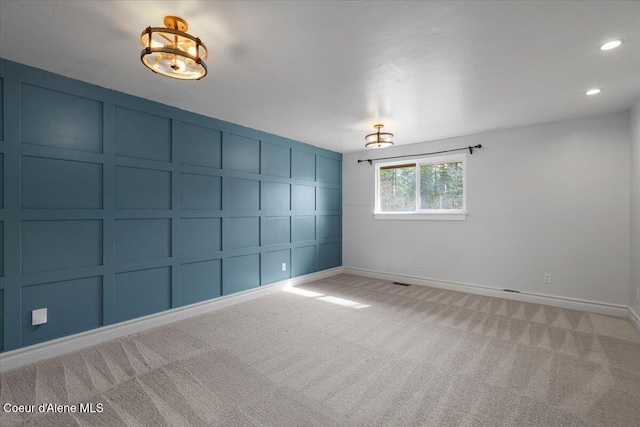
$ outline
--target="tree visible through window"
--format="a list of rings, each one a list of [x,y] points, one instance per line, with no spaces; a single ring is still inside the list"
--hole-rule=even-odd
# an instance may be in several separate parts
[[[377,177],[376,212],[381,213],[465,213],[465,168],[466,156],[462,155],[437,158],[424,158],[411,163],[387,163],[377,164]]]
[[[463,170],[462,161],[450,163],[439,163],[420,166],[420,183],[421,209],[432,210],[438,210],[463,209]]]
[[[383,211],[396,212],[415,211],[416,207],[416,164],[410,164],[408,165],[403,165],[384,167],[380,167],[380,178],[379,182],[380,188],[380,209]]]

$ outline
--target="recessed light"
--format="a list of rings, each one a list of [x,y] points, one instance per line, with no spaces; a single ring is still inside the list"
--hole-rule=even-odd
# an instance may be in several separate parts
[[[594,95],[601,93],[602,90],[598,88],[593,88],[595,89],[591,89],[585,92],[585,95],[591,96]]]
[[[605,51],[617,48],[618,47],[623,43],[623,40],[613,40],[602,44],[599,48],[600,50]]]

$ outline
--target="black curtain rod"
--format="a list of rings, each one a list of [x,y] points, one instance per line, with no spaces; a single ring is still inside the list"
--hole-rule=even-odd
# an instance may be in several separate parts
[[[477,144],[479,145],[459,148],[434,152],[409,155],[386,157],[371,159],[361,159],[357,160],[358,163],[367,162],[371,165],[373,164],[373,161],[382,160],[420,156],[445,153],[458,151],[469,150],[470,154],[473,154],[473,150],[482,148],[482,144]]]

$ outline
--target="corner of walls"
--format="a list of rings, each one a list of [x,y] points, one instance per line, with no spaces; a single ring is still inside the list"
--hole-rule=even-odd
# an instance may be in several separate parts
[[[630,261],[631,269],[629,290],[630,292],[630,305],[634,310],[636,315],[640,315],[640,101],[639,99],[631,111],[631,151],[630,180],[631,184],[630,193],[630,214],[631,256]],[[637,319],[636,325],[639,326],[640,319]]]

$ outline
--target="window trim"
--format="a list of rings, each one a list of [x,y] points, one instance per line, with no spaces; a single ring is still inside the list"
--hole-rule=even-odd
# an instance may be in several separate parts
[[[457,154],[452,155],[433,157],[426,157],[415,159],[390,162],[375,163],[375,172],[374,219],[393,220],[465,220],[468,213],[466,200],[467,184],[466,176],[467,172],[467,154]],[[463,205],[462,209],[443,209],[439,210],[425,209],[418,209],[420,206],[420,166],[441,163],[449,163],[462,161],[463,173]],[[391,166],[407,165],[408,164],[414,164],[416,168],[416,210],[409,212],[396,212],[380,211],[379,185],[380,181],[380,169]]]

